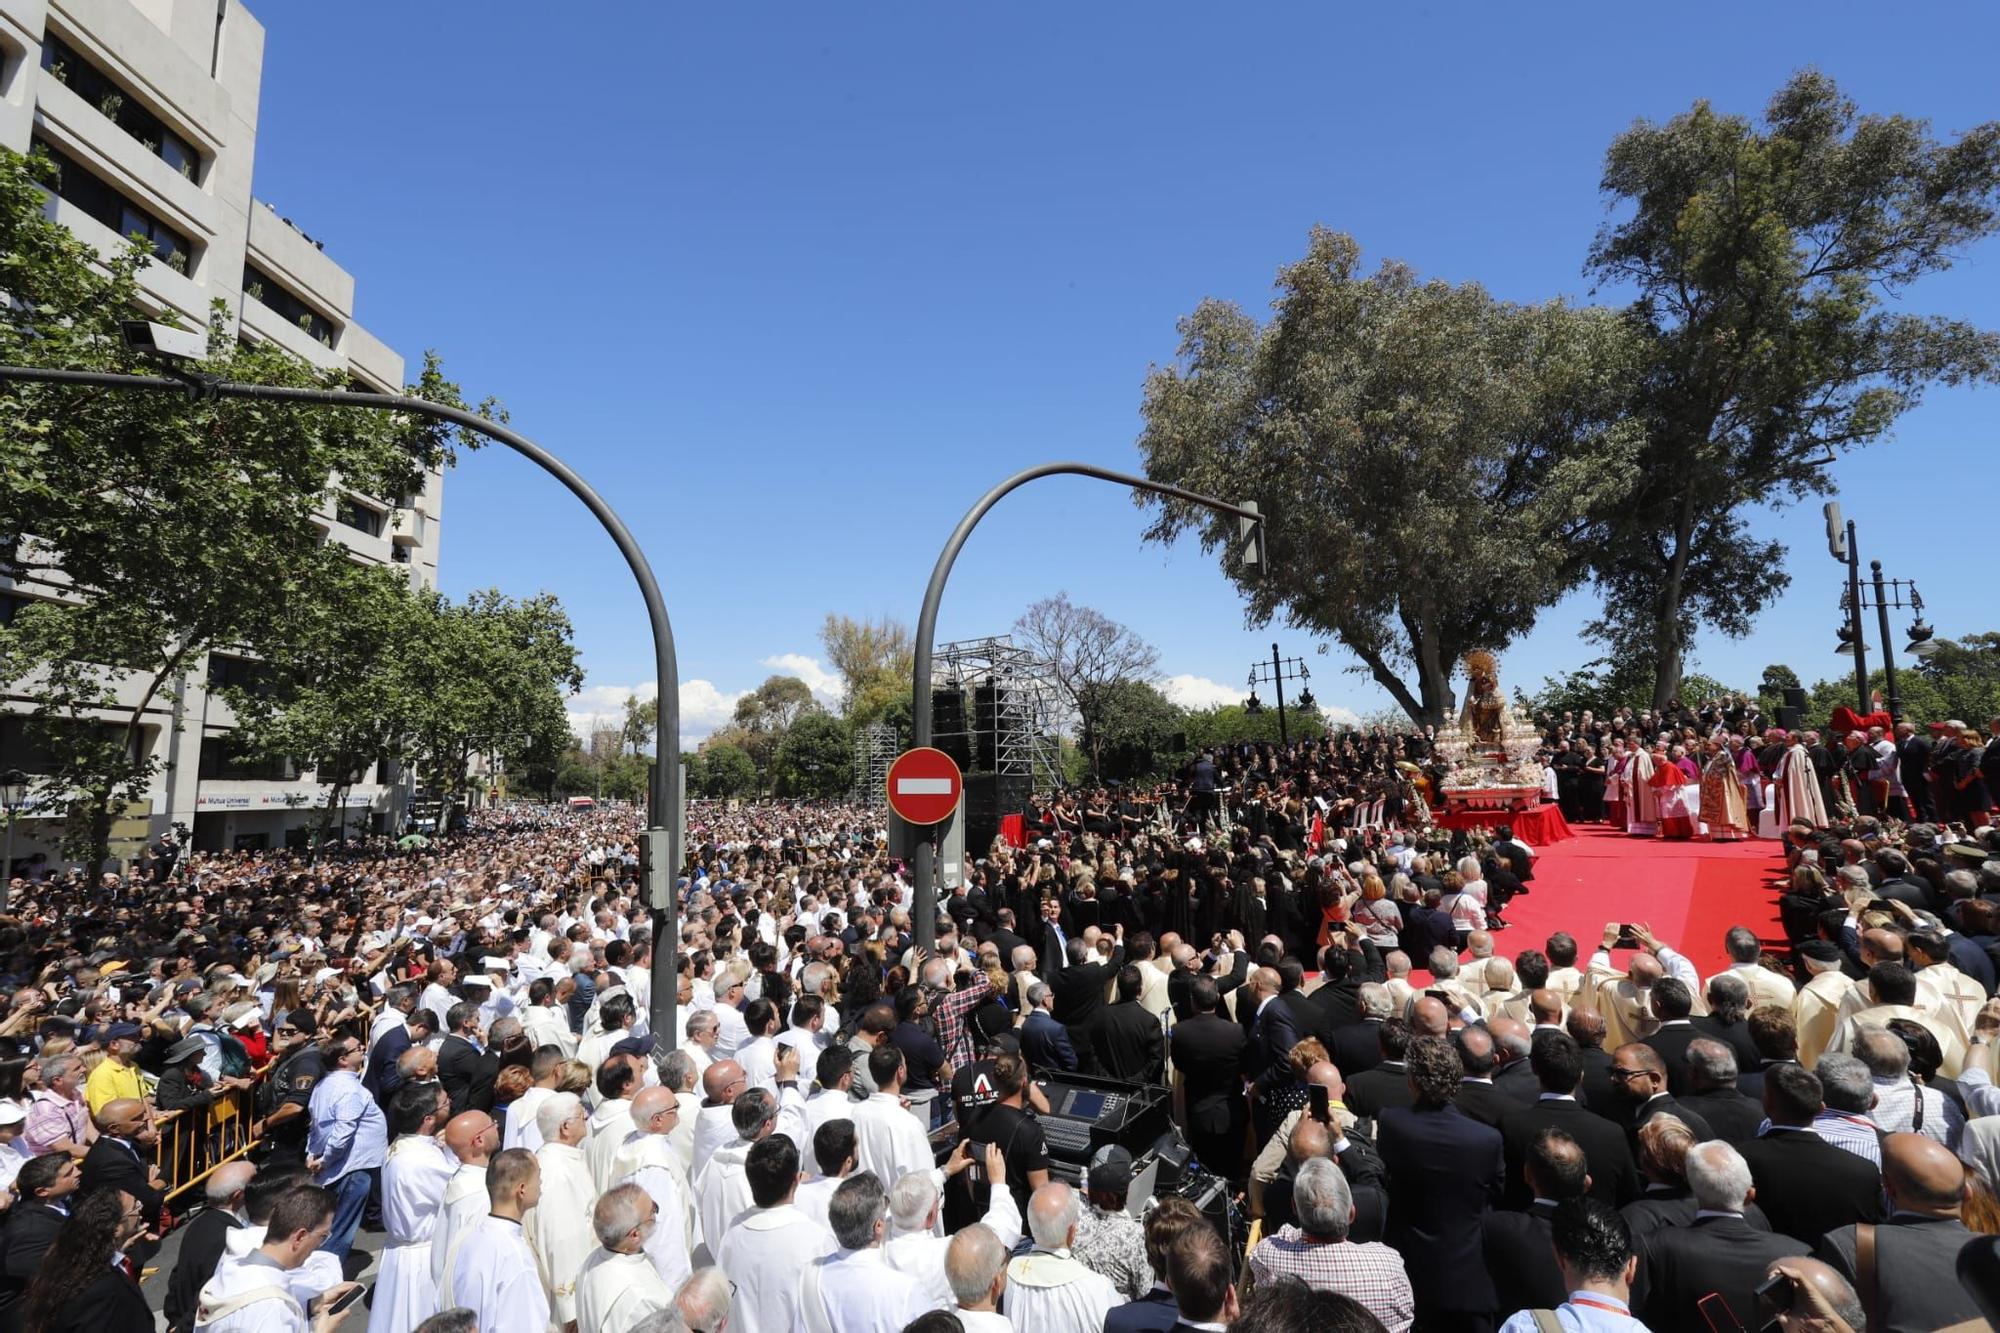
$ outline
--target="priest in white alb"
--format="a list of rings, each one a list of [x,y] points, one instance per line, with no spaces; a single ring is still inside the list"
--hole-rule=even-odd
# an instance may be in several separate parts
[[[473,1312],[479,1333],[550,1333],[551,1307],[537,1273],[536,1257],[524,1237],[522,1217],[534,1209],[540,1198],[540,1170],[535,1155],[514,1148],[495,1155],[486,1168],[490,1212],[463,1242],[455,1245],[440,1298],[440,1308],[465,1307]]]
[[[888,1265],[881,1249],[887,1224],[887,1197],[876,1175],[865,1171],[845,1180],[834,1194],[829,1210],[838,1251],[806,1264],[798,1278],[799,1327],[814,1333],[896,1333],[929,1308],[918,1281]],[[1020,1328],[1069,1327],[1073,1325],[1024,1325]],[[1092,1328],[1102,1328],[1102,1313]]]
[[[434,1285],[441,1290],[453,1243],[471,1232],[488,1212],[486,1172],[489,1159],[498,1148],[499,1128],[486,1112],[468,1110],[447,1123],[444,1134],[445,1145],[459,1163],[446,1186],[438,1221],[431,1238],[431,1274]]]
[[[382,1216],[388,1238],[379,1258],[380,1269],[370,1301],[368,1333],[409,1333],[437,1311],[437,1289],[431,1274],[431,1241],[455,1165],[433,1137],[450,1104],[441,1086],[429,1083],[406,1083],[395,1091],[390,1104],[391,1129],[395,1133],[381,1174]]]
[[[731,1227],[716,1248],[715,1260],[736,1285],[735,1306],[741,1327],[791,1329],[799,1326],[797,1297],[801,1266],[836,1250],[832,1231],[796,1206],[800,1157],[789,1137],[774,1134],[754,1144],[745,1163],[754,1208]]]
[[[772,1134],[779,1116],[775,1097],[761,1088],[751,1088],[741,1093],[732,1105],[732,1121],[737,1134],[735,1141],[717,1150],[706,1162],[698,1163],[694,1186],[694,1200],[703,1237],[707,1240],[710,1255],[733,1223],[753,1206],[744,1166],[753,1144]]]
[[[576,1284],[576,1312],[578,1333],[625,1333],[650,1313],[671,1307],[675,1290],[661,1279],[644,1250],[645,1239],[656,1224],[656,1207],[650,1196],[638,1185],[619,1185],[604,1193],[593,1207],[592,1226],[600,1246],[586,1259]]]
[[[692,1273],[692,1253],[701,1240],[689,1189],[672,1138],[682,1118],[682,1106],[677,1096],[663,1087],[643,1089],[633,1100],[631,1109],[635,1127],[613,1161],[614,1184],[634,1184],[645,1190],[656,1206],[656,1220],[645,1241],[644,1249],[660,1278],[671,1287],[676,1287]]]
[[[1123,1300],[1112,1280],[1080,1263],[1070,1254],[1082,1206],[1078,1194],[1063,1182],[1053,1182],[1038,1189],[1029,1200],[1028,1221],[1034,1244],[1030,1252],[1010,1261],[1003,1311],[1017,1329],[1102,1329],[1108,1311]]]
[[[589,1119],[577,1095],[559,1092],[544,1102],[536,1116],[545,1142],[535,1155],[541,1174],[539,1201],[523,1218],[523,1228],[549,1301],[557,1328],[575,1319],[575,1281],[593,1245],[590,1217],[597,1194],[581,1147]]]
[[[869,1055],[869,1070],[879,1091],[854,1107],[851,1117],[856,1130],[858,1170],[873,1172],[879,1180],[892,1182],[911,1172],[931,1169],[936,1163],[923,1122],[902,1105],[901,1094],[906,1068],[901,1051],[886,1041]]]

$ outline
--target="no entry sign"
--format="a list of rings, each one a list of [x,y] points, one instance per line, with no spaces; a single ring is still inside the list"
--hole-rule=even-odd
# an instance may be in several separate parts
[[[947,754],[934,748],[924,747],[905,752],[896,759],[887,775],[887,800],[892,810],[906,822],[916,825],[933,825],[948,819],[958,807],[962,793],[962,775],[955,761]]]

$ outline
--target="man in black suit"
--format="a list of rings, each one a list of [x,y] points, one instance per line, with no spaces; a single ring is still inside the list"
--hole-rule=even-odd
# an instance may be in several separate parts
[[[499,1066],[498,1054],[484,1049],[478,1038],[479,1006],[468,1001],[460,1001],[447,1011],[447,1025],[450,1031],[440,1045],[437,1058],[438,1078],[450,1101],[450,1115],[455,1116],[469,1110],[492,1111],[494,1102],[494,1086]]]
[[[1284,955],[1277,966],[1280,982],[1278,1002],[1290,1012],[1293,1028],[1299,1032],[1301,1038],[1316,1035],[1322,1015],[1317,1000],[1324,990],[1309,997],[1303,990],[1304,969],[1301,960],[1295,956]]]
[[[1015,930],[1016,918],[1011,909],[1003,908],[997,912],[997,925],[985,938],[985,942],[994,944],[998,949],[1003,966],[1012,969],[1015,949],[1026,946],[1028,942]]]
[[[1192,1015],[1174,1026],[1170,1039],[1180,1120],[1195,1151],[1207,1170],[1232,1180],[1242,1175],[1245,1114],[1242,1086],[1246,1039],[1240,1027],[1215,1013],[1220,999],[1214,978],[1196,977],[1190,987]]]
[[[1381,1023],[1377,1030],[1381,1057],[1374,1067],[1346,1080],[1346,1106],[1357,1116],[1375,1116],[1386,1107],[1408,1107],[1414,1103],[1415,1095],[1409,1084],[1405,1056],[1411,1037],[1410,1029],[1404,1019],[1392,1018]]]
[[[1163,1082],[1165,1041],[1160,1019],[1141,1005],[1138,998],[1145,982],[1139,964],[1126,964],[1118,973],[1118,1002],[1104,1009],[1097,1023],[1093,1039],[1099,1067],[1107,1076],[1129,1081],[1153,1084]]]
[[[1384,1109],[1378,1117],[1378,1147],[1389,1178],[1388,1243],[1404,1254],[1424,1256],[1410,1274],[1417,1310],[1417,1326],[1429,1331],[1486,1333],[1491,1327],[1497,1297],[1483,1260],[1482,1216],[1499,1200],[1504,1178],[1504,1152],[1500,1132],[1465,1115],[1454,1106],[1464,1072],[1456,1051],[1444,1038],[1424,1037],[1411,1041],[1406,1053],[1415,1104]]]
[[[1561,1204],[1586,1197],[1591,1181],[1584,1152],[1576,1141],[1557,1128],[1540,1129],[1529,1147],[1524,1173],[1533,1198],[1526,1211],[1492,1211],[1482,1219],[1483,1253],[1487,1271],[1492,1277],[1498,1298],[1495,1309],[1508,1312],[1536,1308],[1552,1309],[1566,1299],[1567,1291],[1553,1251],[1551,1220]]]
[[[1875,1222],[1880,1216],[1881,1173],[1873,1163],[1820,1137],[1811,1126],[1823,1106],[1822,1086],[1816,1075],[1798,1064],[1780,1064],[1765,1072],[1764,1109],[1771,1123],[1760,1136],[1741,1146],[1740,1153],[1749,1166],[1759,1202],[1774,1229],[1812,1245],[1828,1232],[1858,1222]]]
[[[1310,998],[1317,1009],[1309,1029],[1332,1051],[1333,1045],[1331,1038],[1341,1030],[1358,1022],[1362,1016],[1359,992],[1364,985],[1384,980],[1386,972],[1380,953],[1350,922],[1322,951],[1319,959],[1323,981]]]
[[[1037,958],[1037,972],[1046,982],[1064,970],[1069,958],[1070,935],[1061,922],[1061,900],[1052,892],[1042,901],[1042,914],[1030,934],[1028,942],[1035,947]]]
[[[80,1165],[66,1153],[52,1152],[31,1159],[21,1167],[14,1186],[18,1201],[11,1208],[5,1228],[0,1231],[0,1327],[17,1328],[21,1326],[21,1305],[27,1286],[36,1274],[58,1230],[67,1219],[81,1180]]]
[[[1379,1032],[1382,1022],[1390,1016],[1393,1006],[1387,989],[1378,983],[1370,983],[1359,988],[1357,996],[1358,1021],[1336,1028],[1332,1033],[1333,1043],[1328,1049],[1334,1063],[1346,1078],[1350,1078],[1374,1068],[1381,1059]]]
[[[1257,1143],[1267,1142],[1284,1112],[1275,1099],[1279,1091],[1290,1087],[1296,1078],[1290,1062],[1290,1050],[1307,1034],[1298,1027],[1294,1012],[1279,996],[1280,974],[1273,968],[1258,968],[1253,974],[1238,1003],[1248,1000],[1254,1015],[1246,1072],[1253,1080],[1252,1119]]]
[[[1119,969],[1125,961],[1122,942],[1115,947],[1108,962],[1097,962],[1082,937],[1068,940],[1067,964],[1049,980],[1054,999],[1054,1017],[1068,1028],[1071,1041],[1088,1070],[1095,1067],[1094,1032],[1097,1021],[1105,1007],[1105,998]]]
[[[1928,775],[1933,749],[1931,740],[1920,733],[1907,721],[1896,725],[1896,748],[1901,784],[1917,821],[1928,822],[1934,818]]]
[[[1081,1062],[1066,1028],[1055,1020],[1051,1011],[1053,992],[1045,982],[1035,982],[1030,985],[1027,996],[1029,1009],[1021,1030],[1022,1050],[1031,1068],[1038,1071],[1076,1071]]]
[[[1688,986],[1676,977],[1664,976],[1652,986],[1653,1009],[1660,1021],[1660,1027],[1643,1041],[1658,1053],[1665,1066],[1668,1090],[1676,1097],[1684,1097],[1689,1090],[1685,1058],[1688,1045],[1700,1036],[1691,1020],[1693,996]]]
[[[1741,1144],[1755,1137],[1764,1117],[1762,1105],[1737,1089],[1737,1059],[1732,1048],[1721,1042],[1702,1037],[1690,1044],[1686,1052],[1690,1089],[1681,1104],[1706,1120],[1719,1138],[1732,1144]]]
[[[122,1190],[139,1203],[149,1229],[158,1227],[167,1185],[152,1160],[159,1133],[143,1101],[120,1098],[105,1103],[95,1116],[99,1136],[82,1159],[79,1191],[82,1196],[109,1189]]]
[[[170,1333],[190,1333],[201,1288],[213,1274],[225,1250],[228,1233],[244,1225],[245,1195],[257,1168],[247,1161],[236,1161],[217,1168],[204,1183],[205,1206],[183,1229],[178,1259],[170,1277],[163,1308]]]
[[[1456,1101],[1459,1110],[1480,1122],[1497,1128],[1505,1113],[1517,1105],[1494,1086],[1492,1076],[1498,1060],[1493,1036],[1482,1026],[1468,1026],[1451,1035],[1465,1071]]]
[[[1495,1088],[1509,1100],[1509,1108],[1532,1104],[1539,1096],[1541,1089],[1529,1061],[1532,1049],[1533,1031],[1527,1024],[1505,1014],[1496,1014],[1484,1025],[1494,1039],[1496,1062],[1493,1078]]]
[[[1604,1048],[1606,1026],[1601,1014],[1588,1005],[1572,1004],[1564,1029],[1578,1044],[1583,1072],[1578,1098],[1585,1106],[1601,1115],[1622,1117],[1623,1100],[1611,1076],[1613,1058]]]
[[[1667,1070],[1658,1052],[1645,1043],[1630,1043],[1613,1052],[1612,1080],[1627,1104],[1627,1145],[1636,1151],[1637,1131],[1646,1121],[1659,1114],[1673,1114],[1685,1122],[1701,1142],[1717,1137],[1703,1117],[1681,1105],[1667,1089]]]
[[[1501,1121],[1508,1165],[1507,1198],[1509,1207],[1526,1207],[1533,1197],[1525,1173],[1533,1143],[1549,1129],[1560,1130],[1582,1149],[1590,1178],[1590,1193],[1614,1206],[1621,1206],[1637,1196],[1639,1183],[1631,1149],[1619,1125],[1584,1108],[1575,1097],[1582,1075],[1581,1049],[1566,1033],[1547,1031],[1536,1037],[1530,1063],[1543,1091],[1534,1105],[1514,1108]]]
[[[1717,1327],[1757,1327],[1761,1321],[1756,1292],[1773,1260],[1808,1253],[1808,1246],[1787,1235],[1756,1230],[1745,1220],[1744,1211],[1754,1191],[1750,1170],[1736,1149],[1720,1141],[1696,1144],[1687,1154],[1685,1171],[1698,1211],[1692,1224],[1657,1232],[1646,1246],[1638,1314],[1655,1333],[1708,1333]],[[1701,1307],[1710,1292],[1720,1295],[1734,1322],[1717,1310],[1711,1318]]]
[[[1959,1218],[1966,1182],[1965,1167],[1949,1149],[1929,1138],[1911,1133],[1894,1133],[1883,1139],[1883,1182],[1889,1205],[1889,1218],[1871,1230],[1873,1274],[1864,1275],[1859,1253],[1863,1232],[1854,1224],[1828,1231],[1814,1255],[1837,1270],[1869,1301],[1870,1326],[1894,1329],[1942,1329],[1981,1319],[1981,1309],[1957,1277],[1957,1255],[1975,1238]]]

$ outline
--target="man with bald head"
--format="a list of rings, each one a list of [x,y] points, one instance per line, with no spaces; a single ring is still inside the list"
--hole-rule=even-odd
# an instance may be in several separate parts
[[[1772,1262],[1767,1271],[1767,1278],[1783,1276],[1790,1280],[1793,1289],[1786,1297],[1789,1308],[1775,1312],[1774,1318],[1763,1326],[1783,1333],[1818,1333],[1835,1326],[1829,1320],[1837,1317],[1850,1329],[1860,1330],[1866,1327],[1867,1316],[1851,1284],[1829,1265],[1809,1257],[1788,1257]]]
[[[192,1328],[200,1290],[214,1273],[225,1251],[227,1234],[246,1225],[245,1193],[258,1168],[248,1161],[239,1160],[217,1167],[202,1184],[206,1206],[182,1231],[178,1259],[170,1277],[164,1307],[169,1329],[181,1333]]]
[[[632,1128],[611,1160],[609,1178],[614,1185],[632,1184],[644,1189],[656,1204],[656,1221],[643,1246],[661,1280],[675,1286],[691,1274],[694,1231],[694,1200],[672,1140],[682,1112],[680,1101],[672,1089],[658,1086],[641,1089],[630,1101]]]
[[[1448,1035],[1451,1027],[1451,1014],[1449,1008],[1441,1001],[1428,994],[1417,999],[1411,1010],[1409,1025],[1413,1036],[1442,1038]]]
[[[1693,1012],[1702,1012],[1699,975],[1691,962],[1675,950],[1658,940],[1644,923],[1633,923],[1631,931],[1640,944],[1622,975],[1612,966],[1611,951],[1620,935],[1620,923],[1612,922],[1605,925],[1599,949],[1591,956],[1579,998],[1602,1014],[1607,1027],[1607,1045],[1614,1046],[1645,1040],[1657,1031],[1660,1022],[1652,1003],[1651,986],[1669,974],[1684,983],[1695,997]]]
[[[450,1119],[444,1128],[444,1143],[458,1163],[447,1183],[432,1240],[430,1264],[433,1281],[441,1287],[454,1237],[469,1233],[488,1212],[489,1201],[486,1186],[486,1168],[492,1155],[500,1149],[500,1129],[488,1113],[472,1109]]]
[[[142,1208],[150,1230],[157,1228],[167,1185],[152,1161],[159,1134],[145,1102],[127,1097],[106,1101],[94,1115],[99,1135],[82,1159],[79,1193],[84,1196],[102,1189],[119,1189],[132,1197]],[[146,1255],[150,1255],[155,1243],[146,1242]]]
[[[695,1123],[693,1162],[699,1164],[708,1161],[715,1152],[736,1138],[732,1117],[732,1107],[737,1098],[749,1085],[741,1066],[734,1059],[720,1059],[712,1062],[701,1074],[703,1098]]]
[[[1957,1254],[1974,1237],[1959,1218],[1966,1187],[1966,1169],[1954,1153],[1930,1138],[1912,1133],[1891,1133],[1883,1139],[1882,1181],[1889,1208],[1888,1220],[1878,1225],[1852,1224],[1827,1233],[1813,1253],[1856,1287],[1870,1304],[1867,1327],[1891,1330],[1944,1328],[1981,1317],[1979,1306],[1956,1278]]]

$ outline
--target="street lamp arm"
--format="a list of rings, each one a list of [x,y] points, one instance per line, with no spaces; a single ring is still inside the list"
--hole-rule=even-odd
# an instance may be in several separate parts
[[[652,828],[667,831],[665,867],[652,866],[653,878],[665,877],[666,899],[671,904],[673,879],[680,867],[681,768],[677,751],[680,720],[677,655],[664,601],[649,562],[625,525],[600,495],[563,461],[520,433],[471,411],[408,395],[238,383],[202,377],[175,378],[53,368],[0,366],[0,382],[31,382],[151,392],[192,392],[199,396],[408,412],[473,430],[514,450],[557,479],[589,509],[613,540],[639,585],[653,634],[659,695],[659,752],[650,787]],[[656,908],[651,1029],[670,1039],[674,1027],[676,930],[674,907]]]
[[[924,595],[913,643],[912,736],[914,747],[929,747],[933,739],[933,722],[930,703],[936,624],[946,583],[957,557],[977,524],[999,501],[1028,482],[1051,476],[1075,474],[1165,496],[1254,523],[1262,523],[1263,516],[1255,505],[1240,505],[1148,478],[1078,462],[1052,462],[1023,470],[998,483],[970,508],[958,524],[940,553]],[[914,925],[918,947],[932,947],[935,927],[934,829],[918,833],[914,871]]]

